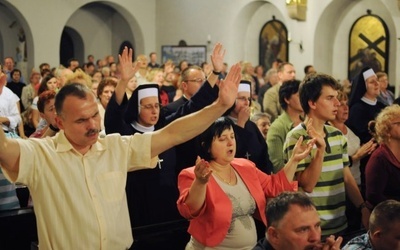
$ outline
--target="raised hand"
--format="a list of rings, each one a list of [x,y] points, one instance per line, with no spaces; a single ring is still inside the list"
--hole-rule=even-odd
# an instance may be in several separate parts
[[[218,99],[217,101],[228,109],[229,108],[233,105],[236,99],[238,91],[238,87],[241,79],[241,67],[239,63],[235,63],[231,68],[225,79],[220,81],[219,86],[219,94]]]
[[[361,157],[359,158],[362,158],[368,154],[370,154],[376,149],[377,145],[377,143],[373,140],[375,139],[371,139],[371,140],[361,146],[359,150],[361,154]]]
[[[210,167],[208,162],[198,156],[196,160],[196,163],[194,171],[196,178],[199,182],[204,184],[208,182],[209,178],[211,175],[212,171]]]
[[[226,52],[221,43],[217,43],[215,46],[211,55],[211,61],[213,66],[213,70],[217,72],[221,72],[223,68],[224,59],[225,53]]]
[[[314,128],[312,124],[313,121],[311,117],[307,122],[306,125],[307,134],[313,139],[316,139],[315,143],[318,149],[325,149],[326,145],[323,135],[319,134]]]
[[[0,86],[5,86],[7,78],[7,75],[0,71]]]
[[[309,155],[316,141],[316,139],[315,138],[310,140],[305,144],[303,144],[304,137],[302,136],[301,136],[296,143],[291,157],[294,161],[299,162],[305,158]]]
[[[139,69],[139,64],[138,62],[132,63],[132,58],[133,50],[126,47],[125,47],[122,53],[118,56],[119,58],[119,68],[120,72],[121,80],[128,82],[131,78],[135,76],[135,74]]]

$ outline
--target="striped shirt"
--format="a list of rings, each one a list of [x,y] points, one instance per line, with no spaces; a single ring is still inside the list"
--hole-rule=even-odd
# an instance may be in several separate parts
[[[321,174],[316,185],[311,193],[306,193],[313,201],[316,207],[321,220],[322,235],[328,235],[337,233],[343,230],[347,227],[347,220],[345,214],[345,190],[343,168],[349,166],[349,162],[347,150],[347,140],[339,130],[326,124],[324,127],[326,146]],[[306,131],[304,124],[300,124],[288,133],[284,146],[284,154],[285,160],[288,160],[292,154],[295,145],[299,137],[304,136],[305,141],[310,139]],[[296,172],[304,171],[310,164],[316,151],[315,145],[309,156],[299,163]]]
[[[5,177],[2,172],[0,167],[0,211],[3,210],[7,210],[20,208],[20,206],[19,201],[17,197],[15,188],[15,184],[10,183]]]

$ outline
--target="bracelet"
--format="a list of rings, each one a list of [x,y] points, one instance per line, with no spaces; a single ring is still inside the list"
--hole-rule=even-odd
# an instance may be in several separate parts
[[[363,204],[362,202],[358,208],[360,212],[363,208],[365,208],[369,209],[367,206],[366,202],[363,202]]]
[[[61,131],[60,130],[60,129],[55,127],[51,124],[50,123],[49,127],[52,131],[57,132]]]
[[[349,167],[352,167],[353,163],[353,159],[352,156],[349,156]]]
[[[218,77],[221,73],[222,72],[217,72],[213,70],[212,72],[214,75],[218,75]]]

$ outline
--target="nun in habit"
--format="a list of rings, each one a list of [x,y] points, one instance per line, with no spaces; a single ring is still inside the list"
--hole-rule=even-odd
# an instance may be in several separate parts
[[[239,83],[238,95],[235,103],[224,115],[231,119],[235,124],[234,129],[236,141],[236,151],[235,158],[245,158],[254,162],[257,167],[258,168],[265,173],[270,174],[272,171],[272,164],[269,158],[267,145],[265,140],[255,123],[249,120],[251,111],[251,81],[243,80]]]
[[[356,78],[356,81],[353,81],[349,101],[349,118],[345,123],[360,139],[361,145],[366,143],[372,139],[373,137],[368,128],[369,122],[374,120],[379,113],[385,106],[383,103],[379,102],[377,98],[380,93],[380,88],[378,79],[373,69],[367,67],[362,70]],[[370,156],[370,154],[360,160],[361,184],[361,191],[364,196],[365,193],[365,168]]]
[[[215,95],[215,91],[212,85],[206,81],[195,95],[190,100],[179,108],[178,111],[166,117],[160,112],[161,108],[161,103],[158,85],[150,83],[140,85],[134,90],[129,101],[123,91],[126,88],[117,88],[114,94],[110,100],[105,115],[105,123],[106,133],[119,133],[122,135],[132,135],[135,133],[142,133],[154,131],[165,126],[174,120],[185,115],[195,112],[212,103],[215,99],[210,97]],[[126,188],[127,201],[129,210],[132,227],[144,226],[183,218],[179,215],[176,204],[178,197],[176,163],[177,156],[175,148],[171,148],[160,154],[158,166],[153,169],[140,170],[128,173]],[[122,102],[118,103],[117,95],[122,96]],[[122,93],[118,92],[122,89]]]
[[[178,193],[174,168],[176,160],[175,149],[172,148],[160,154],[158,165],[152,169],[146,169],[129,172],[127,176],[126,193],[131,223],[132,228],[160,223],[180,218],[176,208],[176,201]],[[132,135],[136,133],[142,133],[154,131],[160,124],[160,103],[158,84],[142,84],[135,89],[128,103],[126,98],[124,104],[119,107],[115,100],[115,96],[110,100],[105,117],[106,133],[119,133],[122,135]],[[129,117],[127,112],[129,109]]]

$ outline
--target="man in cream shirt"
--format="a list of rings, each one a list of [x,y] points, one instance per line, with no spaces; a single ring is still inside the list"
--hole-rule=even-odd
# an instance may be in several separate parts
[[[43,139],[17,140],[6,138],[3,130],[0,128],[0,162],[3,172],[10,181],[24,183],[29,187],[35,206],[40,249],[129,249],[133,242],[125,194],[125,185],[127,172],[151,166],[155,168],[158,154],[199,134],[226,111],[234,103],[241,75],[240,66],[236,63],[225,80],[221,82],[217,101],[196,113],[186,116],[155,132],[125,136],[114,134],[99,138],[100,126],[100,118],[95,97],[89,88],[80,84],[70,84],[63,87],[57,94],[55,104],[57,114],[56,121],[58,128],[62,130],[56,136]],[[122,70],[121,81],[129,81],[139,68],[132,65],[132,50],[125,49],[120,57]]]

